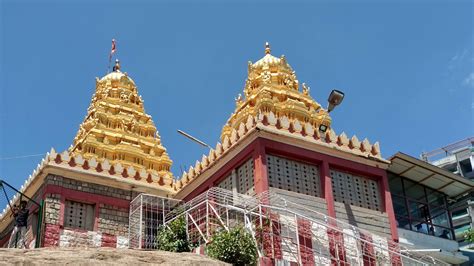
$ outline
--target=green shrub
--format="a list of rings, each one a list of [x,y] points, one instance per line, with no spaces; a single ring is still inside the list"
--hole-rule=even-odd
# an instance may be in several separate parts
[[[232,228],[229,232],[224,230],[214,234],[210,242],[207,246],[207,254],[211,257],[235,265],[254,265],[257,261],[257,249],[254,241],[251,235],[241,227]]]
[[[181,216],[170,223],[166,226],[160,226],[157,236],[156,241],[156,245],[159,250],[169,251],[174,252],[190,252],[191,248],[187,238],[186,229],[186,222],[183,216]]]
[[[468,229],[465,233],[464,236],[467,242],[472,243],[474,243],[474,229],[472,228]]]

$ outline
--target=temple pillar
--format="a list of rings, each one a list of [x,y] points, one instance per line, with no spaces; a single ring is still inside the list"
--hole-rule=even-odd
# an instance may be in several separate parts
[[[253,153],[254,165],[254,179],[255,193],[258,194],[269,190],[268,177],[266,162],[265,151],[265,146],[259,139]]]
[[[334,202],[334,198],[332,184],[332,180],[331,180],[329,164],[327,161],[323,161],[320,167],[321,167],[320,172],[321,176],[322,190],[322,194],[326,201],[327,206],[328,216],[332,218],[336,218]]]

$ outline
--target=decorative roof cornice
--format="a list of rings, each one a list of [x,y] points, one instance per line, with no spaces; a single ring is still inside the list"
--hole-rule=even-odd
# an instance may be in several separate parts
[[[99,163],[95,158],[85,159],[80,155],[72,156],[66,151],[60,154],[56,153],[51,153],[49,159],[57,165],[66,165],[70,168],[80,168],[84,170],[89,170],[89,171],[111,177],[119,177],[127,179],[125,180],[136,182],[138,186],[143,182],[150,184],[155,185],[157,189],[161,189],[168,190],[172,187],[173,181],[172,175],[166,172],[160,172],[153,170],[148,170],[142,169],[138,171],[133,166],[124,166],[120,163],[111,163],[106,159]]]
[[[174,194],[174,182],[172,176],[167,173],[162,173],[155,171],[146,171],[143,169],[137,172],[132,166],[125,167],[118,163],[111,163],[106,159],[101,162],[97,162],[95,158],[85,159],[80,155],[71,156],[67,151],[58,153],[52,148],[41,161],[31,175],[25,181],[19,190],[20,192],[25,193],[29,190],[32,183],[39,175],[43,173],[46,167],[60,167],[70,171],[79,170],[85,174],[98,175],[111,179],[118,179],[125,183],[138,187],[145,187],[163,191],[167,194]],[[6,214],[11,210],[8,204],[0,214],[0,222],[4,219]],[[10,199],[10,205],[16,204],[20,197],[19,192]],[[36,192],[32,192],[32,195]]]
[[[211,149],[208,155],[203,155],[201,161],[196,161],[195,165],[190,167],[189,170],[184,172],[179,180],[175,182],[174,189],[178,191],[184,187],[213,165],[230,150],[240,142],[250,132],[257,129],[301,139],[316,144],[361,157],[386,163],[390,162],[381,157],[380,146],[378,142],[371,144],[367,138],[361,141],[355,136],[351,136],[350,140],[344,132],[338,135],[331,129],[325,133],[321,133],[308,122],[303,124],[297,119],[291,119],[286,116],[279,117],[272,112],[261,113],[254,117],[249,114],[245,122],[241,122],[237,129],[233,128],[229,136],[225,135],[222,143],[217,143],[215,149]]]

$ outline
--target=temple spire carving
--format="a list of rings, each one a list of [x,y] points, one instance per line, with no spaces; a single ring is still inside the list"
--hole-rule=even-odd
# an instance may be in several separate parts
[[[233,129],[238,129],[240,123],[245,122],[249,115],[256,116],[261,113],[265,114],[271,112],[275,115],[281,117],[285,116],[291,120],[297,120],[303,124],[308,123],[317,128],[322,124],[330,128],[331,119],[326,110],[310,96],[310,88],[304,82],[301,89],[295,72],[288,63],[285,56],[276,57],[271,54],[270,44],[266,41],[265,46],[265,53],[264,57],[254,63],[248,61],[248,74],[243,91],[245,97],[236,99],[236,109],[222,129],[221,140],[230,136]]]
[[[69,151],[71,155],[81,155],[86,159],[94,158],[99,162],[106,160],[113,164],[120,164],[126,168],[131,167],[138,171],[143,171],[168,178],[172,178],[170,171],[172,163],[160,138],[151,116],[145,112],[143,101],[134,82],[127,74],[121,72],[120,60],[116,60],[113,71],[100,79],[96,78],[96,89],[84,120],[80,126],[77,134]]]

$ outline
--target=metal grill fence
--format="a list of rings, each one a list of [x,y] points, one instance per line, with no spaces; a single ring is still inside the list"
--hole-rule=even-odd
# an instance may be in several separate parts
[[[322,213],[309,209],[302,214],[294,210],[301,210],[302,206],[291,202],[282,197],[271,192],[266,192],[253,197],[241,194],[220,188],[215,187],[185,203],[174,200],[160,198],[149,195],[140,195],[132,201],[132,205],[130,209],[130,246],[137,248],[156,248],[154,241],[157,233],[149,228],[157,228],[157,224],[167,224],[180,217],[184,217],[186,222],[188,239],[193,246],[199,246],[210,242],[213,234],[221,230],[228,230],[236,226],[243,226],[252,236],[258,248],[258,256],[273,258],[277,264],[286,264],[290,263],[324,265],[330,264],[339,265],[446,265],[446,264],[422,253],[412,252],[403,249],[398,243],[330,217]],[[160,212],[161,217],[146,215],[150,210]]]
[[[174,209],[181,201],[145,194],[140,194],[131,201],[129,213],[129,248],[148,249],[156,249],[156,238],[159,227],[164,224],[164,220],[167,213]]]

